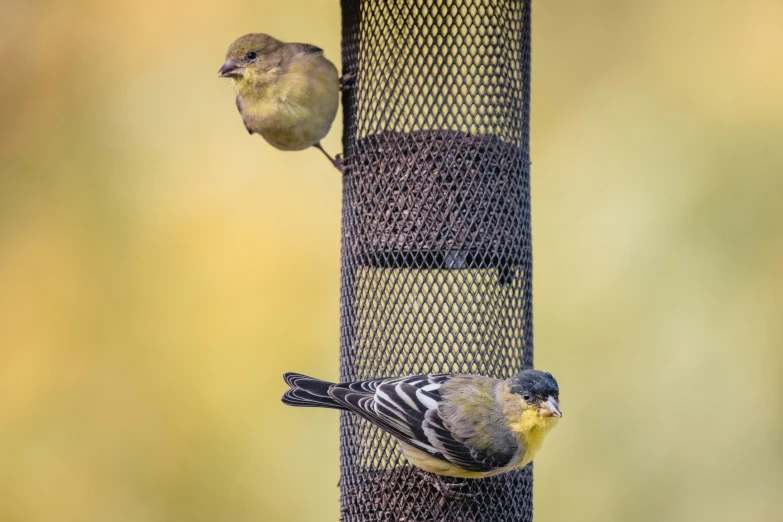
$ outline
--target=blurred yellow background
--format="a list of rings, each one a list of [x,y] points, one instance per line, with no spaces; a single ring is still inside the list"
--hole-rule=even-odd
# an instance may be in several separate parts
[[[0,6],[0,421],[0,520],[7,522],[329,521],[338,519],[338,415],[331,411],[285,409],[280,403],[283,371],[294,370],[332,379],[338,376],[340,178],[317,151],[283,154],[244,132],[228,81],[215,77],[229,42],[249,30],[317,44],[339,64],[340,15],[338,0],[241,1],[201,2],[169,0],[122,2],[5,0]],[[536,363],[560,379],[565,417],[536,461],[536,522],[779,521],[783,515],[783,3],[778,0],[622,2],[534,2],[532,139]],[[324,145],[331,152],[340,151],[340,117]]]

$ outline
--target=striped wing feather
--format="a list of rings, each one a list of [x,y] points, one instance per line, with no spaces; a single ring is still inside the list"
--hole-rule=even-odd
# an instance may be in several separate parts
[[[505,466],[511,460],[513,453],[491,453],[465,444],[466,439],[455,433],[442,417],[440,408],[441,396],[440,389],[454,376],[448,375],[423,375],[416,376],[373,380],[337,385],[330,388],[329,394],[339,403],[403,441],[430,454],[435,457],[453,463],[468,471],[487,472]]]

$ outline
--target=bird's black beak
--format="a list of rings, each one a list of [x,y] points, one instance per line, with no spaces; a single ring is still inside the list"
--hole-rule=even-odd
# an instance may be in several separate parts
[[[228,59],[220,68],[218,72],[220,77],[229,78],[236,78],[242,76],[242,67],[232,59]]]
[[[546,415],[554,417],[562,417],[562,413],[559,409],[559,405],[557,400],[553,396],[549,396],[546,401],[542,402],[542,409]]]

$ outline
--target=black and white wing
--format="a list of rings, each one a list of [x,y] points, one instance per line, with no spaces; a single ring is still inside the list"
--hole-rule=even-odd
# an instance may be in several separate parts
[[[452,429],[441,415],[441,388],[456,376],[448,375],[424,375],[418,376],[384,379],[337,385],[329,389],[329,393],[336,401],[403,441],[438,458],[452,463],[468,471],[486,472],[505,466],[512,458],[516,447],[510,447],[508,451],[498,452],[478,447],[467,437],[460,436],[460,429]]]

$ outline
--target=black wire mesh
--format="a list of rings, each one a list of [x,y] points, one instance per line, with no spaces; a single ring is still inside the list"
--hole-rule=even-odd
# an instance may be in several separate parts
[[[346,173],[344,180],[341,312],[341,379],[345,381],[425,373],[477,373],[499,377],[510,376],[533,363],[529,173],[530,0],[342,0],[344,72],[355,75],[351,88],[344,93],[344,142]],[[341,500],[343,521],[459,521],[532,521],[532,468],[482,480],[445,479],[460,491],[474,495],[470,500],[447,500],[406,463],[393,439],[363,420],[344,412],[341,417]]]

